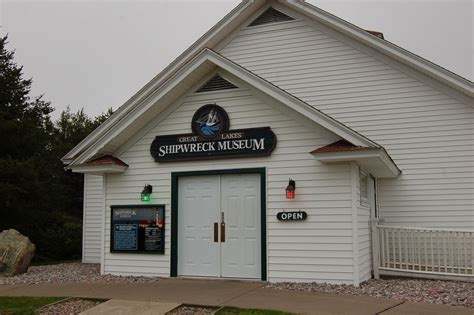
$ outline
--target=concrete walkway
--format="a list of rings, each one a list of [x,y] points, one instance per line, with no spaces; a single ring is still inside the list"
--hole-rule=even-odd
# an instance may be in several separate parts
[[[79,314],[82,315],[128,315],[132,314],[151,315],[164,315],[170,311],[180,306],[180,304],[174,303],[151,302],[139,301],[120,300],[116,300],[112,299],[98,305]]]
[[[132,283],[93,283],[47,284],[7,286],[0,284],[0,296],[59,296],[112,299],[119,300],[187,304],[207,306],[232,306],[244,308],[251,308],[270,309],[298,313],[323,315],[336,314],[352,314],[357,315],[382,314],[386,315],[407,314],[428,314],[473,315],[473,309],[440,305],[418,304],[385,299],[362,296],[353,296],[294,291],[265,288],[265,283],[255,282],[211,280],[163,279],[155,283],[140,284]]]

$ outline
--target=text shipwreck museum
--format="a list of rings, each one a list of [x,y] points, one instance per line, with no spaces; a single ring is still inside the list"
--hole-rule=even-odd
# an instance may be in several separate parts
[[[308,281],[355,284],[381,274],[473,280],[474,234],[474,117],[473,83],[383,39],[383,34],[361,29],[303,1],[246,1],[239,5],[121,107],[105,122],[65,156],[62,161],[73,171],[85,174],[83,248],[83,262],[101,263],[101,272],[108,274],[174,277],[195,277],[252,279],[268,281]]]

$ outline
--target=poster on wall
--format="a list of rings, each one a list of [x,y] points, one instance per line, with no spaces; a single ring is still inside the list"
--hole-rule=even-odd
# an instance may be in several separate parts
[[[112,253],[139,253],[164,254],[165,233],[164,218],[165,205],[144,206],[141,205],[137,206],[111,206],[111,237],[110,244]]]

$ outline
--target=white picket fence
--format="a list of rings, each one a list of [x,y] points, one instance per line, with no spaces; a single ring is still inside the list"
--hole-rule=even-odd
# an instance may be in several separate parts
[[[474,281],[474,231],[467,231],[389,226],[379,225],[374,221],[372,234],[374,255],[374,274],[377,279],[381,275],[422,275],[426,278],[465,279]]]

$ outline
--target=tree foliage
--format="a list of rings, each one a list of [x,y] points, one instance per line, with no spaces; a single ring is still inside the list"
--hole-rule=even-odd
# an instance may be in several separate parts
[[[111,109],[98,117],[92,118],[86,115],[83,110],[73,113],[68,109],[62,112],[57,122],[52,122],[50,114],[54,111],[51,105],[40,97],[30,98],[32,79],[23,79],[23,67],[17,65],[14,60],[14,52],[6,50],[7,36],[0,39],[0,216],[0,230],[14,228],[30,238],[37,246],[36,260],[58,260],[79,258],[81,253],[83,188],[83,175],[66,172],[60,159],[64,155],[90,133],[112,113]]]

